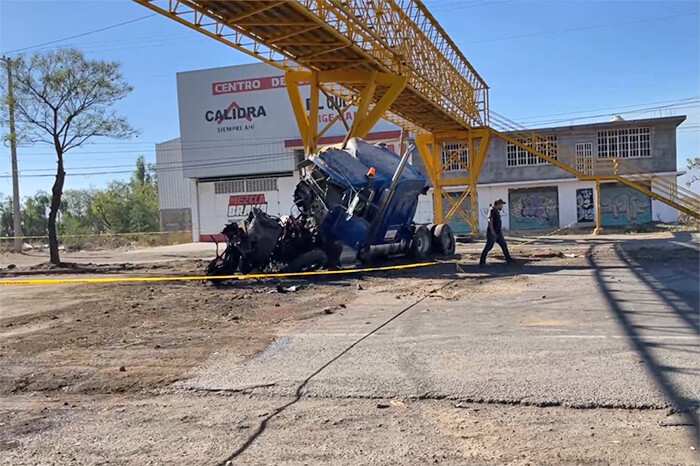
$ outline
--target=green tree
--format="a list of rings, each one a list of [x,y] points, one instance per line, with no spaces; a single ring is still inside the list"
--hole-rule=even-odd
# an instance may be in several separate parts
[[[129,182],[114,181],[103,191],[99,191],[94,193],[89,211],[90,216],[100,223],[104,231],[115,233],[156,231],[158,227],[158,208],[156,184],[152,169],[146,164],[143,156],[139,156],[136,162],[136,166]]]
[[[47,144],[53,146],[57,159],[57,169],[52,191],[47,227],[49,239],[50,261],[55,264],[60,264],[56,224],[61,204],[65,179],[64,157],[67,152],[83,145],[97,137],[105,137],[117,139],[126,139],[136,134],[125,118],[117,115],[111,108],[113,104],[127,96],[133,88],[122,78],[119,63],[88,59],[78,49],[62,49],[33,55],[29,58],[20,56],[12,61],[15,85],[14,90],[15,110],[18,127],[17,133],[19,142]]]
[[[5,237],[11,237],[15,236],[14,233],[13,223],[12,202],[12,198],[4,195],[0,193],[0,236]]]
[[[27,236],[46,237],[47,231],[47,220],[50,202],[50,197],[47,192],[39,191],[33,196],[24,199],[21,207],[22,215],[22,231],[17,234]],[[12,197],[5,197],[0,195],[0,236],[10,237],[15,235],[12,218]]]
[[[129,184],[119,181],[112,181],[104,191],[96,192],[93,198],[93,203],[91,209],[91,213],[97,217],[102,224],[105,231],[113,233],[129,232],[129,222],[130,200],[131,194]]]
[[[136,163],[136,168],[132,176],[130,183],[131,194],[130,198],[129,215],[129,223],[130,231],[139,232],[155,231],[158,227],[158,207],[156,183],[150,169],[147,165],[143,156],[138,156]]]
[[[58,226],[59,232],[63,235],[88,234],[97,234],[102,233],[105,229],[101,221],[94,214],[92,210],[92,205],[96,191],[85,189],[79,189],[75,190],[67,190],[63,195]]]
[[[39,191],[33,196],[25,198],[22,210],[22,232],[23,236],[30,236],[45,237],[47,234],[47,223],[51,202],[51,198],[47,192]]]

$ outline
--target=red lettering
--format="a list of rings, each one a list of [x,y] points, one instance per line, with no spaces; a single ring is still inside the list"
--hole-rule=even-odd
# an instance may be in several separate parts
[[[260,78],[254,78],[231,81],[219,82],[212,83],[212,94],[215,95],[229,94],[271,89],[285,87],[285,82],[284,77],[264,77]]]
[[[229,206],[238,206],[257,205],[266,203],[265,194],[260,192],[259,194],[233,195],[229,197]]]

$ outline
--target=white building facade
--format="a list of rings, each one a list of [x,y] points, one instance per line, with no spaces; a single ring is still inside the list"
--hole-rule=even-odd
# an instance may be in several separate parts
[[[177,73],[180,137],[155,146],[161,230],[192,230],[194,242],[215,239],[227,223],[244,219],[254,206],[274,215],[293,214],[293,193],[299,178],[298,164],[304,157],[302,144],[281,71],[263,63]],[[479,179],[478,198],[481,231],[486,230],[486,216],[493,201],[501,197],[508,205],[503,212],[505,228],[513,230],[544,229],[595,225],[594,184],[577,180],[560,169],[516,152],[503,141],[496,139],[491,144]],[[628,142],[635,138],[636,149],[627,152],[649,166],[649,170],[674,181],[677,175],[675,157],[675,128],[683,118],[667,118],[634,122],[610,123],[543,130],[554,135],[556,144],[568,146],[582,154],[598,156],[614,136],[606,137],[613,125],[624,130]],[[627,187],[606,184],[602,190],[603,226],[659,221],[672,223],[678,219],[675,210]],[[366,139],[372,142],[384,143],[399,153],[412,136],[387,121],[380,121]],[[318,125],[323,128],[336,114],[335,106],[343,107],[345,103],[321,98]],[[319,142],[320,146],[341,142],[346,132],[342,122],[336,122]],[[431,193],[421,199],[416,217],[418,223],[432,222],[432,197]],[[449,221],[456,233],[468,233],[469,227],[459,216]],[[424,167],[415,151],[411,162],[420,170]],[[350,107],[344,118],[351,124],[356,110]],[[301,93],[308,106],[309,86],[302,86]],[[448,172],[444,176],[463,176],[459,171]]]
[[[177,80],[180,138],[156,145],[156,166],[159,182],[159,205],[161,212],[161,226],[162,230],[192,229],[194,241],[207,241],[218,235],[227,223],[244,219],[254,206],[272,215],[293,214],[293,192],[299,180],[297,165],[304,157],[303,146],[287,93],[283,74],[278,69],[263,63],[245,65],[178,73]],[[389,122],[380,121],[366,139],[399,150],[402,130]],[[336,114],[335,106],[344,107],[345,103],[337,99],[333,102],[322,98],[319,105],[318,125],[322,129]],[[319,145],[340,143],[346,132],[341,121],[335,123],[319,141]],[[344,116],[348,124],[352,123],[356,108],[350,107]],[[309,87],[304,85],[300,90],[308,105]]]

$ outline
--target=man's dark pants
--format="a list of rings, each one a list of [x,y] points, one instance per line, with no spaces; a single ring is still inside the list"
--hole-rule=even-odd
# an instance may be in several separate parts
[[[495,235],[489,230],[487,230],[487,239],[486,244],[482,253],[480,261],[480,265],[484,265],[485,263],[488,252],[492,249],[495,243],[498,243],[502,250],[504,255],[507,262],[512,262],[513,260],[509,253],[506,242],[502,233]]]

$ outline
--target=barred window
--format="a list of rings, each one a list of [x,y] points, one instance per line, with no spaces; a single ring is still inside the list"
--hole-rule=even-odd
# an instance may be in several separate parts
[[[510,142],[507,142],[507,166],[511,167],[520,166],[544,165],[549,163],[547,161]],[[543,154],[556,159],[557,157],[557,135],[551,136],[538,136],[536,143],[535,149]],[[532,148],[532,141],[529,139],[518,139],[518,141]]]
[[[576,169],[581,172],[587,174],[592,174],[592,157],[593,151],[592,146],[593,146],[592,142],[584,142],[582,143],[576,143],[575,147],[576,153]]]
[[[215,194],[241,193],[250,192],[262,192],[277,191],[277,178],[258,178],[256,179],[221,180],[215,182]]]
[[[598,158],[610,158],[615,157],[624,158],[647,157],[651,157],[651,143],[652,135],[651,128],[647,127],[639,128],[625,128],[605,130],[598,131]]]
[[[250,179],[246,180],[246,188],[247,192],[254,192],[277,191],[277,178],[260,178],[258,179]]]
[[[221,194],[232,193],[245,192],[245,180],[227,180],[225,181],[219,181],[215,182],[215,194]]]
[[[442,161],[442,166],[444,171],[468,170],[468,145],[464,142],[444,142],[441,151]]]

